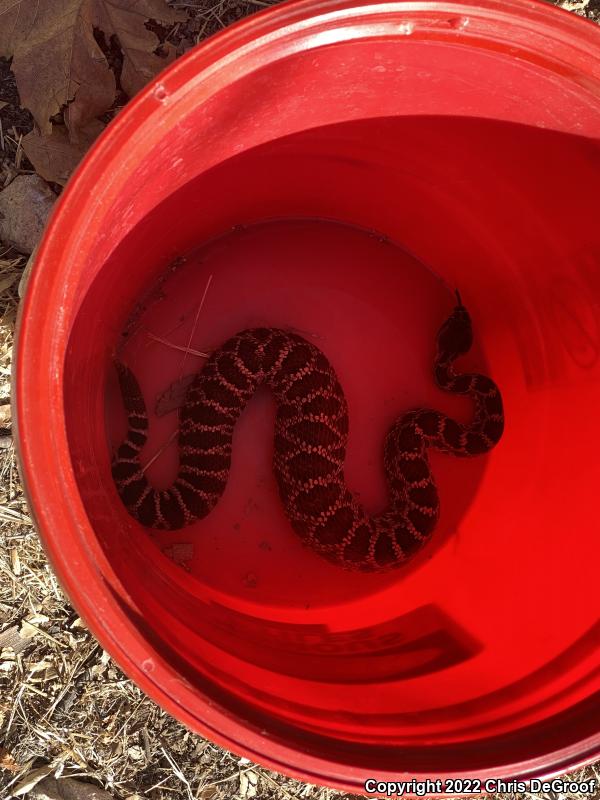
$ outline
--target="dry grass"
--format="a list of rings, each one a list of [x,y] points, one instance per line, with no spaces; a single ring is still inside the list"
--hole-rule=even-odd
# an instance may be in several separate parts
[[[23,794],[34,779],[50,774],[75,777],[96,783],[122,799],[218,800],[222,798],[243,798],[327,800],[349,796],[298,782],[271,772],[227,752],[188,731],[159,708],[122,674],[87,630],[63,594],[47,562],[30,519],[17,472],[6,404],[10,397],[10,374],[14,326],[18,299],[17,286],[26,259],[12,256],[0,248],[0,799]],[[217,3],[190,0],[170,4],[190,12],[190,21],[163,34],[182,50],[233,21],[271,3],[260,0],[222,0]],[[1,133],[5,170],[24,168],[19,162],[19,131]],[[575,0],[561,4],[576,13],[600,21],[599,0]],[[595,779],[600,785],[600,765],[582,769],[573,779]],[[537,795],[544,800],[581,799],[581,795]],[[504,800],[525,800],[535,795],[496,795]]]
[[[208,0],[168,0],[170,6],[178,10],[186,10],[191,20],[183,25],[177,25],[168,33],[167,38],[176,43],[183,37],[184,41],[183,45],[184,49],[188,43],[195,44],[236,21],[254,12],[270,6],[276,4],[279,0],[219,0],[215,2]]]
[[[600,4],[599,0],[554,0],[554,4],[559,6],[566,10],[589,19],[600,24]]]

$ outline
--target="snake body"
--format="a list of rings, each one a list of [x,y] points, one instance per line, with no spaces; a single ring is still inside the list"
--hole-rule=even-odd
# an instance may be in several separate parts
[[[438,332],[434,371],[437,385],[448,392],[472,397],[476,414],[467,426],[438,411],[420,407],[406,412],[395,421],[384,442],[384,465],[389,491],[389,505],[380,513],[369,516],[353,496],[344,480],[344,464],[348,432],[348,411],[344,393],[332,366],[319,349],[297,334],[271,328],[253,328],[237,333],[212,354],[188,388],[179,421],[179,471],[170,489],[154,489],[141,469],[140,452],[147,440],[148,418],[140,387],[131,370],[117,362],[120,386],[128,417],[128,436],[118,449],[111,470],[118,491],[130,514],[146,527],[176,530],[208,515],[222,495],[228,479],[235,423],[260,384],[267,383],[277,400],[273,466],[280,496],[292,527],[305,543],[329,559],[353,570],[380,571],[404,563],[430,538],[439,516],[439,499],[426,451],[431,447],[456,456],[475,456],[487,452],[500,440],[504,425],[503,406],[499,389],[489,377],[478,374],[456,374],[452,362],[472,347],[472,322],[457,293],[458,304]]]

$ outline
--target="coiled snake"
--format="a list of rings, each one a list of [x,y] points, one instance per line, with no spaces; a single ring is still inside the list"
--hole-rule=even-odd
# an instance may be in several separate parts
[[[139,457],[147,438],[148,421],[145,404],[137,381],[129,368],[117,362],[120,386],[128,418],[129,430],[113,461],[112,474],[119,493],[130,514],[146,527],[176,530],[208,515],[223,493],[229,473],[233,430],[238,417],[260,384],[267,383],[277,401],[273,466],[282,502],[293,529],[310,546],[330,560],[352,569],[377,572],[404,563],[430,538],[439,516],[439,499],[426,452],[430,446],[459,457],[487,453],[500,439],[504,426],[503,406],[499,389],[490,378],[479,374],[456,374],[452,362],[472,347],[471,319],[457,292],[458,304],[438,332],[433,374],[439,387],[451,393],[472,396],[476,412],[470,424],[462,424],[440,412],[425,408],[412,409],[398,418],[385,438],[384,461],[390,500],[387,509],[369,517],[344,483],[344,464],[348,431],[347,403],[333,368],[323,353],[299,335],[278,329],[254,328],[237,333],[212,354],[188,388],[179,423],[179,472],[170,489],[153,489],[142,470]]]

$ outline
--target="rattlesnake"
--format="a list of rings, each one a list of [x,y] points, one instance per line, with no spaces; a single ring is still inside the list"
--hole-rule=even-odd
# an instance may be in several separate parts
[[[490,378],[479,374],[456,374],[452,362],[470,349],[472,342],[471,319],[457,292],[458,304],[438,332],[433,375],[439,387],[455,394],[471,395],[475,403],[475,416],[467,426],[440,412],[424,408],[412,409],[398,418],[387,435],[384,447],[384,463],[390,498],[388,508],[369,517],[344,482],[344,464],[348,431],[348,411],[344,394],[331,364],[319,349],[299,335],[274,328],[252,328],[236,334],[214,351],[188,388],[179,423],[179,473],[169,489],[153,489],[141,468],[139,457],[147,438],[148,421],[145,404],[137,381],[128,367],[117,361],[120,386],[128,417],[129,430],[114,459],[111,473],[126,508],[142,525],[159,529],[178,529],[208,515],[223,493],[228,479],[234,424],[260,384],[265,383],[272,389],[277,403],[273,466],[282,502],[291,525],[303,541],[330,560],[352,569],[380,571],[406,562],[431,535],[439,516],[439,499],[427,456],[429,446],[457,456],[473,456],[488,452],[500,439],[504,426],[503,406],[499,389]]]

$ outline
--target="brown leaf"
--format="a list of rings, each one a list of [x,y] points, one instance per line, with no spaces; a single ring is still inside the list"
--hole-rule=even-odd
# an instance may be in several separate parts
[[[64,126],[53,125],[50,135],[43,135],[34,129],[22,139],[22,147],[38,174],[46,180],[60,184],[64,186],[73,171],[91,144],[103,130],[105,126],[97,120],[92,120],[79,132],[78,143],[70,141],[68,131]]]
[[[212,785],[213,786],[207,786],[199,790],[197,796],[198,800],[218,800],[222,796],[220,790],[216,786]]]
[[[11,408],[10,404],[4,404],[0,406],[0,427],[5,427],[10,426],[11,422]]]
[[[17,762],[9,751],[4,748],[5,747],[0,746],[0,768],[12,772],[17,773],[22,769],[22,765]]]
[[[139,91],[159,72],[175,58],[175,48],[168,44],[161,46],[165,57],[160,57],[154,53],[159,44],[157,36],[145,28],[144,22],[150,18],[161,22],[172,23],[185,20],[187,16],[181,12],[177,12],[167,6],[164,0],[142,0],[138,3],[125,0],[120,0],[110,11],[124,56],[121,78],[121,85],[126,94],[131,97]]]
[[[15,797],[19,797],[29,792],[44,778],[54,771],[54,768],[50,765],[45,765],[45,766],[35,769],[28,773],[12,790],[12,795]]]
[[[43,0],[33,3],[28,0],[0,0],[0,54],[7,57],[14,55],[12,67],[18,86],[22,104],[30,110],[43,133],[50,134],[52,126],[49,119],[69,103],[74,104],[73,118],[79,121],[81,126],[105,111],[113,102],[116,89],[115,79],[93,35],[94,15],[92,11],[96,0]]]
[[[65,119],[73,140],[77,141],[79,131],[111,106],[116,92],[115,78],[94,36],[94,28],[102,29],[107,39],[115,34],[123,50],[124,60],[121,80],[124,91],[132,96],[169,61],[169,57],[163,59],[153,53],[159,44],[158,37],[144,26],[149,18],[168,23],[186,18],[182,14],[169,8],[163,0],[11,0],[0,0],[0,56],[13,57],[12,68],[16,78],[22,104],[30,110],[43,134],[49,135],[52,131],[51,118],[66,106]]]
[[[20,276],[20,272],[12,272],[14,273],[9,273],[0,277],[0,294],[1,294],[12,286]]]
[[[155,408],[155,414],[159,417],[179,408],[183,405],[187,390],[196,376],[196,372],[182,377],[178,380],[174,381],[169,387],[158,396]]]

